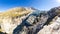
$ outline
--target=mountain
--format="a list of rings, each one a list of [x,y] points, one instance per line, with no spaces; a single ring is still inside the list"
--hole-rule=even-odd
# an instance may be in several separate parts
[[[60,33],[60,7],[56,7],[54,8],[53,8],[48,11],[49,19],[47,21],[48,25],[46,25],[42,28],[44,29],[42,29],[36,34],[60,34],[59,31]]]
[[[5,34],[3,33],[8,34],[56,34],[54,33],[59,34],[60,34],[59,32],[60,32],[59,28],[60,29],[59,25],[60,27],[60,20],[59,22],[60,18],[60,7],[55,7],[51,9],[48,11],[41,11],[37,9],[30,7],[15,7],[17,8],[13,8],[8,10],[4,12],[1,12],[0,15],[0,33]]]
[[[12,32],[13,29],[19,24],[21,23],[19,22],[23,22],[21,21],[31,13],[33,13],[31,12],[35,11],[30,8],[17,7],[15,8],[13,8],[1,13],[0,14],[0,30],[3,32],[9,33]],[[11,28],[11,32],[10,30]],[[13,27],[13,28],[12,29],[12,27]]]

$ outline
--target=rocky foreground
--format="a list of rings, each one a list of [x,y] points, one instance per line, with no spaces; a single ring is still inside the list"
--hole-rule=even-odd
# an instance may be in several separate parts
[[[32,8],[21,7],[17,7],[17,8],[10,9],[5,12],[0,13],[0,34],[60,34],[60,7],[56,7],[51,9],[48,11],[42,11]]]

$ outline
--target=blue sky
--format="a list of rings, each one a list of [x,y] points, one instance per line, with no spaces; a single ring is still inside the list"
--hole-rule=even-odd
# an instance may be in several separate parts
[[[4,11],[14,7],[33,7],[40,10],[48,10],[54,7],[60,6],[60,0],[0,0],[0,11]]]

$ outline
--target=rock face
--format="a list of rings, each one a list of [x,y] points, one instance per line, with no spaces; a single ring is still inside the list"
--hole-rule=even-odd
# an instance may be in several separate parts
[[[60,7],[54,7],[56,8],[52,8],[48,13],[49,17],[49,19],[48,19],[46,24],[48,23],[48,25],[46,25],[40,30],[37,34],[60,34],[59,31],[60,33]],[[48,21],[49,21],[50,22],[48,22]]]
[[[42,11],[32,8],[21,7],[19,8],[15,8],[5,11],[7,12],[0,13],[0,17],[1,15],[0,20],[0,29],[1,33],[0,31],[1,34],[6,34],[6,33],[9,34],[60,34],[59,31],[60,33],[60,26],[59,28],[60,24],[60,7],[56,7],[51,9],[48,11]],[[2,32],[3,32],[4,33],[2,33]]]
[[[20,25],[25,18],[31,13],[34,11],[30,8],[29,9],[27,8],[14,8],[12,9],[11,9],[7,11],[0,14],[1,18],[0,16],[0,31],[4,32],[5,34],[5,32],[9,34],[12,34],[14,29],[19,25]]]
[[[56,17],[56,19],[51,22],[53,23],[47,26],[46,24],[43,29],[42,29],[36,34],[60,34],[60,17]]]

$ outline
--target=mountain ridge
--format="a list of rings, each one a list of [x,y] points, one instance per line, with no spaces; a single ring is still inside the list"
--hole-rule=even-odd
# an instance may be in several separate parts
[[[48,34],[48,32],[45,32],[45,31],[49,31],[50,33],[49,34],[51,34],[50,30],[49,29],[50,27],[52,27],[51,29],[53,29],[54,28],[55,29],[55,26],[56,26],[57,28],[56,28],[58,30],[58,28],[60,29],[58,26],[55,25],[58,23],[56,21],[58,20],[59,21],[59,15],[60,15],[60,7],[55,7],[49,10],[49,11],[41,11],[34,8],[28,8],[28,7],[16,7],[16,8],[12,8],[12,9],[10,9],[4,12],[0,13],[0,31],[8,34],[40,34],[43,33],[44,34],[44,32],[47,34]],[[48,28],[47,30],[46,27]],[[53,24],[53,27],[52,27]],[[42,31],[44,31],[42,32]],[[57,17],[56,17],[57,16]],[[56,23],[55,22],[56,22]],[[60,22],[59,22],[60,23]],[[59,24],[60,25],[60,24]],[[44,29],[45,29],[45,30]],[[58,33],[58,32],[57,32]]]

